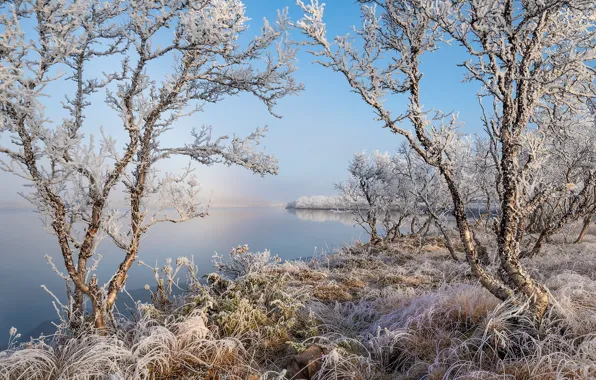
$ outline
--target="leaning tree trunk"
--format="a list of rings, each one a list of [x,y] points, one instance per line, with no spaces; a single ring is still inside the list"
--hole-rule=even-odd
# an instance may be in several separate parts
[[[417,234],[424,238],[425,237],[427,236],[432,222],[432,217],[428,217],[425,221],[423,225],[421,227],[417,232]]]
[[[440,165],[439,168],[447,183],[453,202],[453,212],[465,254],[473,275],[480,281],[483,286],[499,299],[506,300],[514,297],[514,292],[505,284],[487,271],[482,265],[477,255],[476,249],[472,240],[471,230],[466,216],[465,205],[461,197],[455,180],[453,174],[447,167]]]
[[[389,230],[387,234],[387,239],[392,242],[396,242],[402,235],[400,229],[403,221],[406,216],[407,215],[401,215],[398,220]]]
[[[550,234],[549,230],[544,230],[542,231],[541,231],[536,241],[530,250],[521,251],[520,253],[520,257],[523,258],[529,258],[537,256],[540,252],[542,250],[543,244],[547,239],[550,235]]]
[[[401,235],[400,236],[399,229],[399,225],[395,225],[389,229],[387,233],[387,240],[391,242],[396,242]]]
[[[454,261],[458,262],[459,260],[456,254],[456,252],[454,248],[452,240],[443,224],[439,220],[435,220],[435,224],[442,234],[444,238],[445,245],[447,249]]]
[[[591,215],[586,216],[583,221],[582,229],[574,243],[577,244],[581,243],[586,234],[591,223],[591,220],[593,216],[593,214],[589,214]]]

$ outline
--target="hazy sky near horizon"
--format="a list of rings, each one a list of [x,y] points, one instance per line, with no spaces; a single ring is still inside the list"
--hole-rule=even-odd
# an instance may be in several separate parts
[[[245,136],[258,127],[269,126],[269,132],[261,144],[279,160],[279,175],[261,178],[242,168],[218,165],[205,167],[193,162],[205,197],[213,194],[213,205],[264,205],[289,201],[303,195],[333,195],[334,185],[347,177],[346,167],[354,152],[379,150],[394,152],[403,140],[374,120],[373,112],[356,94],[351,92],[342,75],[312,63],[313,57],[303,48],[298,54],[296,79],[304,84],[305,90],[298,95],[282,99],[274,111],[284,118],[278,119],[268,114],[266,107],[249,94],[226,99],[215,105],[206,105],[204,111],[181,121],[164,139],[166,145],[179,145],[191,141],[189,132],[192,127],[211,124],[214,136],[235,134]],[[466,59],[460,47],[441,47],[437,52],[424,56],[422,97],[425,107],[458,112],[466,132],[480,132],[479,116],[480,112],[475,95],[479,88],[477,83],[462,83],[465,71],[456,65]],[[349,33],[351,25],[358,25],[360,21],[359,5],[351,0],[326,0],[325,19],[330,39],[335,35]],[[276,16],[276,10],[288,6],[291,20],[298,20],[303,15],[293,0],[245,0],[247,16],[251,18],[248,36],[257,35],[265,16],[272,22]],[[100,126],[120,141],[125,141],[125,135],[115,114],[90,108],[86,121],[85,132],[98,134]],[[16,194],[23,189],[23,181],[8,173],[0,172],[0,207],[22,206],[27,203]],[[47,114],[59,120],[64,92],[50,88],[45,102]],[[406,110],[407,96],[389,97],[387,103],[393,110]],[[177,158],[166,163],[162,170],[175,171],[188,163],[187,159]],[[95,70],[105,70],[105,63],[97,63]],[[295,29],[291,35],[298,40],[302,38]],[[102,102],[105,94],[101,93],[95,100]],[[165,69],[156,71],[156,81]]]

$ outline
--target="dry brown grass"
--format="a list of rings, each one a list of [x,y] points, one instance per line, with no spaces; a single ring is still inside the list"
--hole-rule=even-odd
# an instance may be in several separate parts
[[[343,285],[350,289],[362,289],[366,287],[367,283],[359,278],[355,276],[348,276],[341,281],[342,285]]]
[[[348,301],[353,299],[353,297],[349,290],[350,290],[347,286],[333,282],[329,282],[329,283],[318,285],[314,288],[313,296],[318,299],[322,301]]]
[[[418,287],[431,284],[433,282],[430,277],[422,276],[411,276],[396,274],[388,274],[379,278],[379,285],[384,286],[397,285],[409,287]]]

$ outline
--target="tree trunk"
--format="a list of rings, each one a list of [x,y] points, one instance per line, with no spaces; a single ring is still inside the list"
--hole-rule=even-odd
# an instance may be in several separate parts
[[[443,235],[444,237],[445,245],[454,261],[459,262],[458,258],[451,239],[441,221],[435,220],[435,224],[439,229]]]
[[[476,250],[472,241],[470,228],[466,216],[465,209],[465,205],[461,198],[456,183],[453,178],[453,174],[442,164],[439,168],[447,183],[452,199],[454,207],[453,214],[455,218],[460,235],[460,239],[464,247],[464,251],[474,277],[478,278],[482,285],[494,295],[501,300],[506,300],[514,297],[514,292],[496,277],[487,272],[478,259]]]
[[[481,263],[486,266],[486,265],[490,265],[491,261],[489,256],[487,248],[482,244],[476,236],[476,232],[472,231],[472,236],[474,241],[476,245],[476,249],[478,253],[478,258]]]
[[[426,237],[429,231],[430,226],[432,222],[432,218],[430,217],[428,217],[425,221],[422,227],[418,230],[417,234],[418,234],[423,237]]]
[[[501,167],[503,188],[502,213],[498,239],[498,253],[501,263],[501,267],[505,272],[509,285],[514,291],[522,294],[530,303],[530,311],[535,319],[541,319],[549,306],[549,295],[545,287],[537,283],[522,267],[519,261],[520,250],[517,233],[517,229],[520,225],[519,220],[517,179],[518,164],[517,160],[519,148],[512,141],[511,133],[507,128],[503,128],[502,135],[502,152]]]
[[[388,230],[386,239],[391,242],[395,242],[398,238],[400,236],[399,231],[399,225],[394,225],[393,227]]]
[[[498,253],[507,283],[505,283],[491,273],[481,264],[472,240],[470,227],[465,212],[465,203],[460,194],[455,176],[439,155],[428,154],[436,147],[426,135],[424,118],[420,111],[419,80],[413,80],[410,86],[410,101],[413,106],[408,118],[415,127],[416,136],[427,152],[421,154],[429,164],[438,167],[447,184],[453,203],[453,212],[467,259],[473,274],[487,290],[501,300],[516,299],[519,293],[530,302],[531,313],[534,318],[539,319],[543,316],[549,306],[549,298],[547,290],[526,273],[519,263],[519,243],[516,237],[518,217],[520,211],[518,205],[519,197],[517,185],[519,181],[519,172],[518,157],[520,152],[519,137],[531,116],[532,108],[528,98],[529,80],[520,82],[518,87],[514,89],[513,80],[515,69],[515,62],[506,62],[509,66],[506,75],[498,80],[506,93],[502,102],[502,118],[500,126],[501,157],[500,161],[502,190],[501,208],[502,212],[498,238]],[[419,75],[418,56],[416,56],[410,69],[411,78],[415,78]],[[530,71],[526,66],[524,74]],[[516,98],[511,97],[515,90]]]
[[[545,230],[541,232],[533,246],[531,250],[522,252],[520,256],[523,258],[528,257],[533,257],[537,256],[540,252],[543,246],[543,244],[550,235],[546,230]]]
[[[591,223],[591,220],[593,215],[591,213],[590,215],[585,217],[583,221],[583,224],[582,229],[574,243],[577,244],[581,243],[586,234]]]
[[[410,227],[411,234],[414,235],[416,232],[415,226],[416,226],[418,219],[415,215],[414,215],[411,220]]]
[[[132,244],[124,260],[120,265],[109,284],[108,288],[108,292],[106,302],[106,310],[111,313],[112,309],[114,305],[119,291],[121,290],[125,283],[127,278],[127,274],[130,268],[136,259],[137,258],[140,235]]]
[[[382,241],[382,239],[378,234],[375,227],[371,233],[370,243],[373,245],[377,245],[381,243]]]
[[[402,215],[398,220],[391,230],[392,234],[390,241],[395,242],[398,238],[402,236],[401,232],[400,231],[401,225],[405,216],[406,215]],[[389,234],[388,237],[389,239]]]
[[[75,286],[74,290],[74,294],[72,296],[72,300],[73,304],[70,312],[69,319],[70,328],[76,330],[81,327],[81,320],[84,316],[85,312],[83,308],[84,300],[84,293],[80,289]]]
[[[97,283],[97,278],[94,276],[90,279],[88,296],[91,301],[93,310],[94,326],[97,329],[101,331],[105,331],[106,327],[105,319],[106,315],[105,303],[103,302],[103,298],[101,292]]]
[[[99,330],[102,331],[106,331],[105,315],[104,311],[102,307],[95,307],[95,305],[93,310],[94,322],[94,327]]]

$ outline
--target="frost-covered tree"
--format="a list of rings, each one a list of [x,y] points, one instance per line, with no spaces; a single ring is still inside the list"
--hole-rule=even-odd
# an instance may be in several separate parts
[[[353,158],[350,162],[348,168],[350,175],[349,179],[336,185],[336,189],[339,193],[340,197],[344,203],[348,205],[355,217],[355,222],[359,225],[363,227],[370,236],[370,241],[373,245],[380,243],[382,239],[378,231],[378,224],[383,216],[385,210],[388,205],[386,199],[388,183],[385,180],[385,174],[391,161],[390,156],[376,151],[371,158],[365,152],[361,152],[354,154]]]
[[[536,138],[545,154],[542,155],[541,165],[532,170],[531,175],[534,182],[541,182],[545,185],[565,189],[567,191],[558,191],[543,199],[530,214],[525,228],[527,232],[538,234],[532,248],[522,252],[522,255],[532,256],[538,254],[545,240],[571,222],[580,219],[584,219],[584,225],[578,239],[584,235],[594,213],[595,206],[596,176],[596,127],[594,114],[589,106],[577,104],[573,107],[558,107],[542,110],[537,114],[536,123],[540,125],[540,138]]]
[[[430,165],[411,148],[408,143],[403,143],[395,157],[395,169],[398,176],[402,177],[402,182],[407,184],[404,188],[411,193],[415,203],[419,205],[419,213],[426,215],[444,237],[446,247],[454,260],[458,261],[451,232],[450,217],[453,212],[453,204],[446,181],[436,166]],[[451,159],[458,160],[457,181],[460,185],[461,195],[468,215],[473,217],[478,216],[482,217],[483,209],[478,213],[479,205],[487,203],[483,191],[482,178],[484,174],[478,162],[483,152],[476,149],[477,142],[461,136],[458,142],[452,145],[458,148],[450,152]],[[480,247],[473,228],[482,220],[478,220],[471,229],[472,237],[477,247],[479,259],[484,262],[488,262],[484,247]]]
[[[436,168],[428,164],[405,143],[399,150],[399,154],[395,156],[397,174],[404,179],[402,181],[408,184],[407,191],[413,195],[416,203],[420,203],[422,211],[430,217],[434,224],[444,237],[446,247],[454,260],[458,261],[453,242],[449,230],[447,217],[451,214],[452,208],[452,202],[445,182]]]
[[[286,12],[281,12],[275,24],[265,21],[259,35],[242,45],[238,38],[248,30],[244,4],[239,0],[162,1],[158,0],[102,2],[15,0],[0,3],[0,93],[2,169],[25,179],[32,190],[24,196],[35,206],[58,241],[66,271],[62,276],[71,286],[71,323],[80,323],[85,314],[84,299],[91,301],[95,328],[105,328],[119,291],[124,287],[129,269],[138,257],[141,238],[157,222],[177,223],[207,215],[197,205],[198,183],[189,169],[177,174],[160,174],[157,164],[176,155],[186,156],[202,164],[239,165],[261,175],[277,173],[277,159],[255,149],[266,130],[260,129],[245,138],[212,137],[210,126],[197,129],[184,147],[161,144],[163,133],[177,127],[179,119],[195,114],[206,103],[216,103],[229,96],[245,92],[256,96],[272,112],[277,100],[301,90],[301,86],[292,79],[294,50],[284,42],[288,21]],[[100,241],[107,236],[124,252],[121,263],[107,284],[101,285],[92,273],[99,257],[96,253]],[[94,136],[90,134],[100,121],[87,119],[86,112],[99,103],[119,117],[119,122]],[[64,95],[65,118],[52,118],[44,106],[44,97]],[[104,58],[112,70],[99,75],[92,65]],[[127,139],[119,144],[106,132],[120,128]],[[126,194],[126,207],[114,203],[115,193],[122,191]],[[164,73],[159,77],[149,76],[152,70]],[[102,103],[99,92],[107,94]]]
[[[384,239],[378,227],[382,225],[386,240],[394,240],[401,236],[400,228],[404,219],[415,216],[417,208],[416,200],[412,192],[406,188],[408,183],[397,173],[395,166],[396,160],[387,152],[374,151],[372,155],[362,152],[355,153],[348,166],[349,178],[345,181],[336,185],[341,200],[354,215],[355,221],[358,225],[362,226],[370,236],[371,244],[378,244]]]
[[[596,73],[592,65],[596,55],[596,4],[590,0],[461,0],[361,0],[363,27],[354,29],[356,37],[340,36],[329,41],[323,17],[324,5],[315,0],[308,4],[297,0],[305,15],[297,24],[307,37],[320,64],[342,74],[352,88],[373,110],[384,126],[406,139],[412,148],[429,164],[438,168],[448,187],[453,205],[453,212],[467,259],[473,273],[485,287],[500,299],[528,300],[533,317],[540,318],[549,306],[548,291],[525,271],[519,260],[522,231],[525,219],[542,200],[567,188],[544,186],[533,181],[530,174],[539,150],[524,151],[533,141],[524,141],[535,124],[538,110],[570,107],[573,102],[583,103],[596,96],[594,81]],[[499,195],[500,211],[495,228],[497,236],[497,254],[500,264],[499,273],[493,273],[479,260],[466,214],[461,184],[457,178],[457,162],[447,152],[456,139],[456,119],[438,111],[424,110],[421,101],[421,57],[438,49],[445,37],[462,46],[467,53],[462,66],[467,70],[466,80],[480,83],[480,96],[493,104],[486,119],[493,145],[497,170],[495,190]],[[409,109],[398,114],[388,107],[387,97],[400,94],[409,96]],[[529,187],[534,187],[530,198],[524,197]],[[409,122],[413,130],[403,126],[403,122]]]
[[[417,226],[418,216],[425,216],[420,207],[420,201],[412,190],[412,184],[400,173],[399,169],[402,162],[399,158],[399,154],[394,154],[391,158],[391,164],[387,166],[384,175],[385,180],[387,184],[385,191],[384,197],[387,201],[387,207],[382,220],[382,224],[386,233],[386,238],[390,241],[394,241],[403,236],[402,229],[403,222],[410,218],[409,234],[414,235],[427,233],[432,220],[426,217],[424,222]]]

